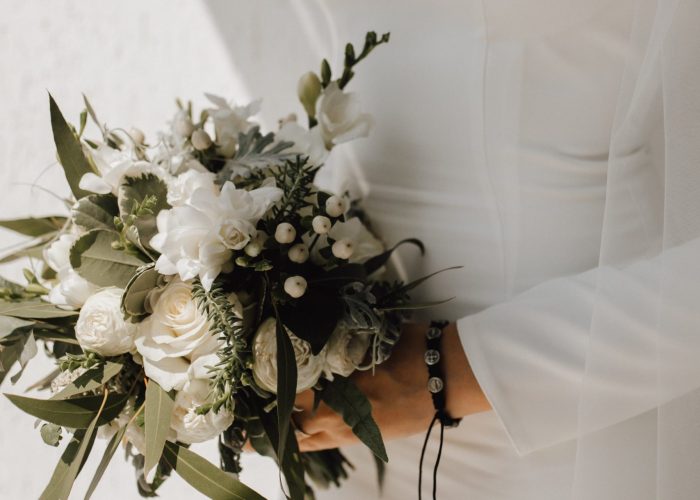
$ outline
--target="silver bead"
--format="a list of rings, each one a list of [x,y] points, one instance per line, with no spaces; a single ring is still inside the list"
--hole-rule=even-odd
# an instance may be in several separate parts
[[[425,363],[428,365],[432,365],[430,366],[437,364],[440,360],[440,354],[437,350],[431,349],[430,349],[425,352],[424,357]]]
[[[428,329],[426,333],[426,337],[429,339],[435,339],[440,337],[442,333],[441,329],[437,327],[432,327]]]
[[[428,381],[428,390],[432,393],[437,393],[443,390],[444,386],[443,380],[438,377],[431,377]]]

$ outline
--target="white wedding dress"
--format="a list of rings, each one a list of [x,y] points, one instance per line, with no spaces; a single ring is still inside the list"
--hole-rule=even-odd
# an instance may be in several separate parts
[[[425,241],[428,251],[424,259],[407,249],[394,264],[409,279],[455,264],[464,267],[428,281],[415,298],[432,300],[455,296],[454,301],[430,312],[431,316],[456,320],[467,356],[494,410],[466,417],[459,428],[448,430],[439,473],[438,498],[537,500],[584,499],[634,500],[698,498],[700,483],[700,381],[699,366],[700,244],[700,167],[697,140],[700,112],[698,36],[693,34],[700,12],[694,1],[581,0],[301,1],[288,2],[236,2],[211,6],[250,97],[265,96],[264,120],[274,125],[279,110],[288,109],[295,96],[277,90],[293,88],[296,76],[327,56],[337,69],[345,40],[360,44],[365,30],[391,31],[392,39],[362,64],[352,85],[377,122],[370,138],[338,149],[321,177],[324,184],[366,196],[366,208],[380,234],[390,243],[411,235]],[[383,498],[416,497],[421,435],[391,443]],[[346,450],[356,470],[343,489],[320,494],[320,498],[351,499],[379,497],[373,461],[365,448],[357,447]],[[437,441],[433,438],[426,462],[424,494],[428,496]]]

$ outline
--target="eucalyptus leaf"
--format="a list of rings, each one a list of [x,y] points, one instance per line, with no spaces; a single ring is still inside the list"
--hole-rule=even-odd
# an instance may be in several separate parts
[[[32,239],[24,243],[10,251],[0,256],[0,264],[14,261],[23,258],[27,258],[43,259],[43,248],[57,235],[56,231],[52,233],[48,233],[38,238]]]
[[[108,230],[115,230],[114,219],[119,213],[116,196],[109,194],[94,194],[79,200],[72,210],[72,218],[74,223],[79,226],[88,231],[97,229]]]
[[[190,450],[170,442],[166,442],[163,455],[165,461],[187,482],[201,493],[213,500],[265,500],[262,496],[229,474],[225,472]]]
[[[118,234],[112,232],[100,230],[94,230],[85,234],[74,243],[70,251],[70,258],[71,266],[85,279],[98,286],[113,286],[124,288],[140,266],[144,264],[141,259],[125,251],[114,249],[111,244],[120,242]]]
[[[166,391],[159,386],[152,378],[147,385],[145,399],[145,451],[144,474],[147,478],[149,472],[156,466],[161,457],[168,433],[170,429],[171,414],[173,409],[174,403],[173,397]]]
[[[57,150],[59,160],[64,170],[65,175],[71,190],[75,197],[79,199],[90,194],[89,192],[84,190],[79,187],[80,179],[87,173],[93,172],[92,166],[84,153],[79,139],[70,126],[69,126],[52,96],[49,93],[50,105],[50,112],[51,122],[54,140]]]
[[[40,433],[42,439],[46,444],[54,447],[58,446],[62,436],[62,427],[50,423],[46,423],[41,426]]]
[[[54,233],[62,228],[66,222],[66,217],[58,216],[49,216],[40,218],[30,218],[7,220],[0,220],[0,227],[2,227],[27,236],[38,237],[43,236],[49,233]]]
[[[121,306],[123,312],[133,317],[139,317],[147,314],[146,305],[146,300],[149,293],[158,286],[161,276],[155,269],[155,264],[149,264],[139,268],[126,286],[124,293],[122,297]]]
[[[109,402],[109,396],[99,396],[100,404],[86,430],[77,430],[59,462],[47,486],[38,500],[68,500],[73,485],[92,447],[96,434],[96,427],[101,423],[101,417]]]
[[[34,324],[34,321],[30,321],[23,319],[17,318],[10,316],[0,316],[0,340],[10,335],[17,330]]]
[[[30,332],[21,339],[22,347],[17,360],[20,366],[20,370],[14,375],[10,379],[13,384],[17,383],[24,371],[28,363],[38,352],[37,346],[34,335]]]
[[[0,315],[9,316],[26,319],[46,319],[70,317],[79,314],[75,311],[62,309],[54,305],[38,300],[29,300],[21,302],[8,302],[0,301]]]
[[[355,385],[350,379],[335,374],[333,381],[329,382],[323,390],[321,395],[324,402],[333,410],[340,415],[356,436],[380,459],[387,463],[388,458],[380,431],[373,418],[371,405],[367,398]]]
[[[98,389],[115,376],[122,370],[124,364],[108,361],[103,364],[101,364],[89,369],[79,376],[72,382],[50,399],[61,400],[70,398],[74,396]]]
[[[99,483],[110,462],[118,448],[128,426],[123,426],[116,432],[107,445],[102,458],[96,470],[92,480],[85,494],[84,500],[89,500]]]
[[[103,396],[99,395],[61,400],[42,400],[16,395],[4,394],[8,399],[16,406],[25,412],[44,421],[71,428],[80,429],[87,428],[95,416],[102,403]],[[117,417],[127,402],[127,394],[110,394],[100,416],[99,425],[105,424]]]

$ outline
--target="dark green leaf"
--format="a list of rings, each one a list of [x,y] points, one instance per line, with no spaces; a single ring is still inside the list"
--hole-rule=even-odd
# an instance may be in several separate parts
[[[297,381],[297,370],[295,354],[290,338],[286,331],[281,319],[275,307],[276,317],[276,341],[277,351],[276,355],[277,371],[277,411],[279,435],[278,450],[278,458],[281,463],[285,453],[286,442],[290,429],[291,416],[296,395]]]
[[[367,398],[355,385],[350,379],[336,375],[333,380],[323,389],[322,396],[324,402],[333,410],[342,416],[344,421],[352,430],[355,435],[379,458],[385,462],[389,461],[380,431],[373,418],[371,405]]]
[[[368,276],[378,270],[385,265],[395,250],[399,248],[402,245],[407,243],[416,245],[420,250],[422,256],[425,252],[425,248],[423,244],[420,240],[413,238],[409,238],[401,241],[385,252],[366,261],[363,265]]]
[[[54,305],[38,300],[29,300],[22,302],[6,302],[0,301],[0,315],[10,316],[27,319],[44,319],[68,317],[78,315],[76,311],[61,309]]]
[[[72,267],[83,277],[90,282],[99,286],[113,286],[124,288],[140,266],[145,263],[139,258],[124,251],[114,249],[111,244],[119,241],[119,236],[115,233],[96,229],[85,234],[76,241],[70,250],[70,259]]]
[[[105,472],[121,441],[126,431],[127,426],[123,426],[116,432],[109,442],[106,448],[103,456],[97,468],[93,478],[89,486],[85,495],[84,500],[87,500],[91,497]]]
[[[40,497],[40,500],[67,500],[76,478],[85,462],[94,442],[96,426],[100,425],[102,413],[107,407],[110,398],[99,395],[100,404],[86,430],[78,430],[74,435],[59,462],[47,486]]]
[[[452,301],[456,297],[452,297],[447,299],[437,301],[433,301],[418,303],[409,303],[401,305],[389,306],[383,307],[379,307],[376,309],[383,311],[413,310],[427,309],[435,307],[446,303]]]
[[[389,302],[392,297],[402,294],[406,293],[420,285],[429,279],[437,275],[447,271],[461,269],[463,266],[454,266],[452,267],[446,268],[435,272],[404,285],[390,294],[386,296],[381,298],[381,302],[385,303]]]
[[[29,326],[34,324],[34,321],[29,321],[22,319],[17,318],[10,316],[0,316],[0,340],[10,335],[17,330],[21,328]]]
[[[171,395],[160,387],[152,378],[147,384],[145,400],[145,452],[144,475],[147,476],[151,469],[156,466],[161,457],[168,433],[170,429],[171,414],[174,406],[174,401]]]
[[[309,288],[303,297],[293,302],[280,306],[279,311],[283,322],[296,336],[310,343],[313,354],[317,355],[323,349],[343,314],[343,305],[338,297],[335,289],[314,286]]]
[[[62,426],[76,429],[87,428],[99,409],[103,399],[101,395],[59,400],[42,400],[16,395],[5,394],[7,398],[16,406],[27,413],[42,420]],[[100,417],[99,426],[107,423],[117,417],[127,401],[127,396],[123,394],[110,394]]]
[[[144,266],[140,267],[127,285],[122,299],[121,306],[123,312],[133,317],[143,316],[147,314],[146,305],[146,299],[149,293],[159,284],[160,276],[154,267],[154,263]]]
[[[170,442],[166,442],[163,455],[166,462],[187,482],[201,493],[214,500],[231,500],[235,499],[246,500],[264,500],[264,498],[252,489],[190,450]]]
[[[80,394],[97,389],[101,387],[119,373],[123,369],[123,364],[107,361],[106,363],[98,365],[87,370],[62,390],[50,398],[57,400],[67,399]]]
[[[63,227],[67,219],[61,216],[51,216],[40,218],[31,218],[7,220],[0,220],[0,227],[6,228],[21,234],[34,237],[44,236],[49,233],[54,233]]]
[[[80,200],[72,210],[72,218],[75,224],[89,231],[94,229],[115,230],[114,222],[114,218],[119,212],[117,204],[117,199],[111,194],[93,194]]]
[[[54,140],[57,150],[59,160],[64,169],[65,175],[72,192],[77,200],[91,193],[80,188],[79,183],[84,174],[93,172],[91,165],[84,153],[80,142],[78,138],[66,121],[56,103],[50,94],[50,114]]]

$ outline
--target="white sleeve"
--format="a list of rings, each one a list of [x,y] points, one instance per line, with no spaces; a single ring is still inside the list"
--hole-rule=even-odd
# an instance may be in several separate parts
[[[509,300],[457,321],[460,338],[476,377],[520,454],[577,437],[590,431],[609,426],[646,411],[700,386],[698,338],[700,329],[700,240],[693,240],[647,260],[641,260],[624,268],[600,267],[581,274],[545,282]]]

